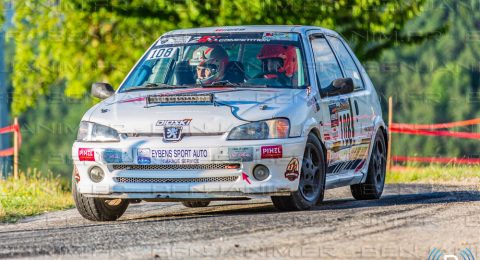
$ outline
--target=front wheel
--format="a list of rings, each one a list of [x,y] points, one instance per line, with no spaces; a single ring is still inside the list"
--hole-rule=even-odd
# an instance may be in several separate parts
[[[309,209],[323,200],[325,187],[326,169],[326,164],[323,150],[320,142],[316,136],[312,134],[309,134],[306,145],[303,158],[301,170],[298,190],[290,194],[290,196],[272,196],[271,198],[274,205],[277,209],[282,211],[303,210]]]
[[[72,187],[72,191],[77,210],[84,218],[89,220],[96,221],[112,221],[116,220],[121,217],[126,210],[129,204],[129,200],[115,199],[108,199],[98,198],[86,197],[77,191],[76,182],[77,181],[73,180]]]
[[[366,200],[379,199],[383,192],[386,175],[386,148],[385,139],[382,132],[378,131],[375,137],[373,148],[368,169],[367,178],[365,183],[356,184],[350,186],[352,195],[355,199],[360,200]]]

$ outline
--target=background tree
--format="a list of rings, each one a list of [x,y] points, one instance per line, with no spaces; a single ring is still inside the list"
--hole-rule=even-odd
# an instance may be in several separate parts
[[[343,0],[336,1],[286,0],[263,0],[259,1],[241,0],[202,0],[192,1],[156,0],[152,1],[142,0],[125,1],[121,0],[96,1],[80,0],[49,1],[39,0],[17,0],[12,2],[14,11],[13,26],[7,34],[10,46],[15,50],[11,53],[11,78],[14,91],[13,95],[12,110],[14,114],[22,114],[21,121],[25,138],[20,158],[22,167],[35,167],[67,175],[71,172],[70,149],[81,116],[93,102],[87,95],[92,82],[99,81],[109,82],[116,87],[149,45],[163,33],[172,29],[205,26],[264,24],[302,24],[323,26],[340,32],[351,44],[362,61],[376,60],[382,52],[394,46],[415,43],[439,33],[445,32],[445,23],[434,24],[427,29],[405,34],[402,30],[409,20],[422,14],[424,1]],[[386,89],[391,89],[389,82],[382,81]]]
[[[317,25],[333,28],[342,34],[352,42],[356,52],[362,59],[375,59],[381,51],[399,42],[413,42],[429,35],[412,38],[400,36],[401,30],[409,19],[420,13],[422,1],[395,1],[367,0],[314,1],[268,0],[258,1],[240,0],[152,1],[128,1],[116,0],[102,1],[68,0],[64,1],[18,0],[15,7],[14,26],[11,31],[15,38],[16,46],[12,78],[14,89],[13,113],[18,113],[34,105],[37,97],[45,94],[49,88],[63,82],[66,84],[65,94],[70,97],[80,97],[87,92],[93,81],[108,81],[117,86],[134,63],[149,45],[164,32],[172,29],[205,26],[255,24],[302,24]]]
[[[385,97],[391,95],[395,98],[395,122],[427,124],[458,121],[480,117],[480,102],[479,98],[480,76],[480,3],[476,1],[452,1],[428,1],[425,6],[425,12],[420,16],[412,20],[405,29],[405,34],[428,31],[443,25],[448,25],[450,29],[448,33],[436,35],[429,40],[416,46],[402,46],[386,51],[378,61],[369,63],[369,72],[377,86],[383,93],[385,106]],[[480,157],[477,140],[400,135],[394,135],[393,154],[404,155],[431,156]],[[457,131],[479,132],[478,126],[451,129]]]

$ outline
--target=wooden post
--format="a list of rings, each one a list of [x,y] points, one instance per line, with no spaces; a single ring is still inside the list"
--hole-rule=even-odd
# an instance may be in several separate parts
[[[14,126],[16,130],[14,132],[14,141],[13,139],[14,147],[14,154],[13,163],[14,179],[18,179],[18,160],[19,142],[18,144],[19,138],[17,130],[18,129],[19,131],[18,123],[18,119],[16,116],[14,119]]]
[[[391,156],[392,138],[392,134],[393,133],[389,132],[388,136],[388,140],[387,159],[387,172],[390,173],[391,171],[392,162],[391,161]],[[388,101],[388,126],[389,128],[392,127],[393,119],[393,113],[392,96],[389,96]]]

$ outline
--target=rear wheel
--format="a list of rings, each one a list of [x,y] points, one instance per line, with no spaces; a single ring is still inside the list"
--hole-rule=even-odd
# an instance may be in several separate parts
[[[358,200],[366,200],[379,199],[383,192],[386,174],[386,148],[385,139],[382,132],[378,131],[375,137],[374,145],[373,147],[369,165],[367,178],[365,183],[351,185],[351,192],[354,198]]]
[[[129,200],[117,199],[108,199],[98,198],[86,197],[77,191],[76,182],[77,181],[73,180],[72,185],[72,191],[77,210],[84,218],[89,220],[96,221],[112,221],[116,220],[121,217],[126,210],[129,204]]]
[[[309,134],[306,145],[303,158],[301,170],[298,190],[294,192],[289,196],[272,196],[271,198],[274,205],[277,209],[283,211],[302,210],[306,210],[320,202],[323,201],[325,186],[326,167],[324,153],[320,142],[316,136],[312,134]]]
[[[201,207],[207,207],[210,203],[210,201],[183,201],[182,204],[186,207],[194,208]]]

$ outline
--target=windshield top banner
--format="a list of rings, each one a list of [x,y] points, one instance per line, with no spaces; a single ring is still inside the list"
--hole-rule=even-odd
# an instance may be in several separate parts
[[[214,43],[237,42],[259,42],[282,41],[298,41],[299,37],[297,33],[269,32],[265,32],[261,33],[252,33],[216,34],[203,34],[189,35],[171,36],[163,37],[157,42],[156,46],[165,45],[175,44],[196,43]]]

